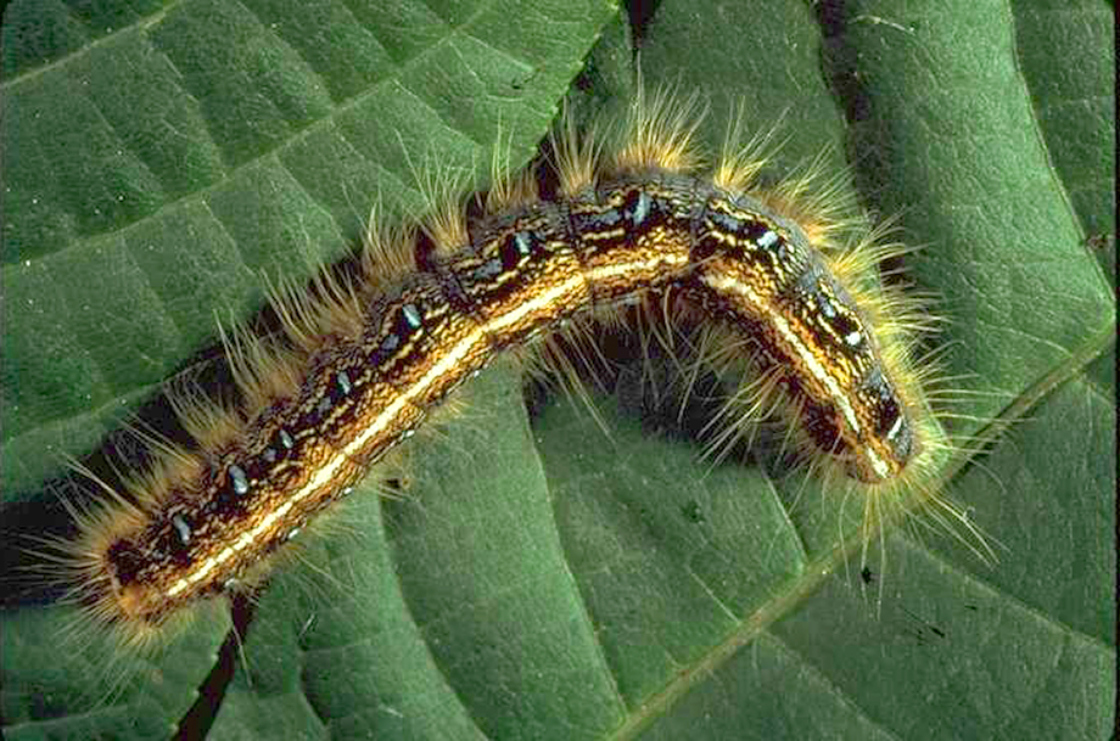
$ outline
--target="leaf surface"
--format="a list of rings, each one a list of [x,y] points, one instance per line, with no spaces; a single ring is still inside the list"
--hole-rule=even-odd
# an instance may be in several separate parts
[[[528,415],[516,371],[501,365],[466,387],[467,411],[409,444],[410,472],[402,498],[383,499],[372,485],[356,495],[264,593],[210,738],[746,738],[1104,738],[1112,727],[1115,692],[1115,506],[1113,257],[1089,236],[1112,233],[1110,64],[1111,15],[1103,3],[1012,4],[857,2],[840,11],[777,1],[745,5],[664,1],[639,31],[645,81],[706,91],[712,108],[701,135],[717,149],[735,101],[752,132],[783,122],[779,171],[828,150],[829,167],[849,167],[863,208],[899,217],[906,241],[924,246],[905,263],[918,289],[939,294],[952,386],[966,388],[954,432],[995,438],[981,451],[961,450],[942,474],[947,488],[999,548],[994,567],[942,533],[905,529],[888,535],[879,583],[862,590],[856,524],[862,506],[734,459],[713,466],[693,439],[643,409],[638,379],[596,402],[609,437],[586,412],[559,398]],[[300,275],[347,252],[375,199],[420,209],[416,174],[439,164],[483,171],[498,130],[512,132],[511,162],[527,161],[597,38],[579,83],[587,109],[616,108],[632,91],[631,29],[604,3],[297,3],[251,0],[237,4],[197,1],[71,11],[61,3],[37,14],[18,1],[4,15],[4,199],[3,488],[7,512],[36,510],[61,452],[85,455],[172,374],[205,363],[216,311],[250,317],[262,301],[260,270]],[[164,737],[188,711],[228,623],[204,620],[156,662],[142,662],[126,686],[104,703],[87,658],[56,641],[62,609],[22,604],[5,609],[0,704],[8,738]]]

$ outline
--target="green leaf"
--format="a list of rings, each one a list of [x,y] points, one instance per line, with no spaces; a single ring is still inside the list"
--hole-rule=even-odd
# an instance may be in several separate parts
[[[584,411],[557,399],[528,416],[516,372],[500,366],[466,387],[467,411],[409,444],[410,472],[401,499],[382,499],[371,485],[354,496],[263,595],[210,737],[559,738],[928,737],[1104,738],[1113,726],[1115,643],[1114,269],[1086,237],[1112,232],[1110,64],[1111,10],[1102,3],[951,3],[731,4],[664,1],[639,35],[644,78],[707,91],[712,108],[701,135],[717,147],[735,101],[753,130],[783,120],[781,170],[830,147],[830,165],[850,166],[863,207],[900,217],[906,241],[924,246],[905,263],[918,288],[941,296],[948,371],[964,394],[956,431],[993,442],[958,452],[942,475],[948,489],[1000,549],[992,567],[943,534],[900,529],[887,537],[880,585],[860,588],[856,503],[739,461],[703,462],[698,443],[641,409],[636,381],[597,401],[609,438]],[[61,451],[81,456],[213,340],[215,311],[249,317],[261,304],[260,270],[306,275],[312,264],[345,254],[375,198],[418,206],[415,171],[435,161],[468,168],[485,162],[499,128],[513,133],[512,162],[526,162],[599,33],[579,86],[587,109],[616,108],[631,89],[630,28],[603,3],[304,4],[261,0],[84,9],[16,2],[4,14],[4,200],[3,487],[7,513],[42,507]],[[163,656],[130,669],[128,683],[102,703],[99,667],[53,638],[66,614],[62,608],[12,604],[4,613],[0,706],[7,738],[165,737],[188,710],[227,624],[203,620]]]

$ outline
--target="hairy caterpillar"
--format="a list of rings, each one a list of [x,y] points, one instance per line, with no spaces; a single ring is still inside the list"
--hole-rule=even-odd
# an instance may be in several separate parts
[[[695,345],[712,348],[691,363],[716,363],[743,373],[743,360],[752,357],[756,372],[744,376],[718,419],[732,437],[762,409],[783,408],[801,454],[809,456],[833,490],[844,482],[866,501],[865,542],[876,532],[883,508],[901,507],[903,491],[936,497],[920,487],[946,444],[928,409],[917,406],[919,373],[910,366],[907,332],[921,324],[904,297],[875,293],[870,269],[899,248],[864,240],[834,246],[846,229],[800,196],[811,183],[804,175],[762,191],[753,186],[760,160],[732,147],[711,175],[702,175],[693,135],[698,119],[695,103],[662,93],[648,101],[639,93],[620,141],[600,161],[594,154],[601,142],[580,142],[565,123],[553,144],[559,185],[553,199],[541,200],[528,175],[510,181],[498,175],[479,220],[467,224],[458,198],[443,198],[443,209],[422,226],[434,248],[417,263],[417,231],[371,233],[357,278],[320,273],[309,288],[287,284],[273,291],[273,308],[287,335],[283,341],[238,331],[223,342],[245,405],[237,410],[181,391],[172,399],[183,425],[199,442],[199,450],[165,449],[161,460],[123,496],[110,492],[107,506],[75,512],[82,533],[60,545],[72,600],[130,651],[159,645],[207,599],[252,591],[301,530],[422,424],[446,396],[500,352],[593,313],[607,319],[627,305],[644,307],[652,336],[664,336],[658,325],[685,312],[702,328]]]
[[[758,370],[721,415],[741,425],[752,409],[782,406],[821,466],[833,462],[866,488],[868,530],[877,526],[880,489],[913,488],[945,443],[914,400],[921,397],[904,332],[919,322],[902,297],[877,298],[864,288],[862,272],[896,250],[864,241],[827,254],[839,225],[797,200],[803,180],[761,192],[751,185],[760,163],[738,151],[728,151],[710,179],[696,176],[695,105],[661,93],[649,102],[639,93],[621,146],[603,163],[595,159],[599,144],[556,139],[559,187],[554,201],[540,200],[528,178],[494,184],[479,223],[467,225],[454,198],[422,227],[435,245],[422,268],[415,263],[415,232],[369,237],[360,277],[351,280],[321,273],[308,291],[288,284],[274,291],[272,303],[287,336],[286,343],[238,332],[224,342],[244,403],[239,410],[180,392],[173,400],[184,427],[199,441],[199,452],[170,449],[151,471],[103,508],[76,513],[83,535],[64,545],[74,573],[73,597],[96,620],[121,630],[124,642],[142,645],[200,599],[236,592],[258,581],[268,559],[401,442],[410,437],[446,396],[504,349],[520,347],[559,326],[636,302],[668,307],[683,301],[718,333],[702,342],[719,355],[748,354]]]
[[[872,234],[854,242],[824,203],[803,197],[816,185],[813,172],[760,191],[753,182],[763,162],[749,149],[729,148],[711,174],[703,175],[693,135],[700,118],[694,101],[661,93],[648,102],[640,91],[619,143],[603,155],[600,140],[580,141],[565,123],[553,144],[559,184],[552,200],[538,197],[530,173],[508,181],[499,167],[482,216],[467,224],[458,197],[434,195],[438,211],[420,226],[433,247],[417,262],[418,231],[370,232],[357,278],[320,273],[308,288],[287,283],[274,291],[271,305],[287,336],[283,341],[239,331],[223,342],[244,402],[236,409],[181,391],[171,396],[181,422],[199,443],[199,451],[166,446],[150,471],[131,481],[126,495],[107,490],[108,504],[73,512],[82,533],[76,540],[56,544],[63,553],[61,571],[88,618],[113,630],[124,647],[141,650],[163,641],[168,623],[181,623],[205,599],[251,590],[269,571],[269,560],[392,448],[412,435],[442,399],[503,349],[528,345],[536,336],[595,314],[607,320],[625,305],[646,304],[650,324],[679,313],[681,300],[705,327],[698,345],[713,348],[695,363],[754,360],[758,374],[746,377],[720,416],[730,438],[761,409],[784,408],[800,452],[811,455],[831,483],[846,478],[867,501],[867,536],[880,524],[878,509],[922,482],[945,443],[920,398],[906,334],[922,324],[905,296],[875,293],[873,267],[898,253],[898,247],[877,245]]]
[[[708,515],[710,518],[710,513]],[[321,617],[320,620],[321,622]]]

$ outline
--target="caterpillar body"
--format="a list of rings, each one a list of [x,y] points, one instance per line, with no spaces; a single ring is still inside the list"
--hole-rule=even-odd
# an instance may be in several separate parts
[[[483,217],[468,225],[458,199],[450,197],[423,226],[435,248],[418,264],[415,229],[369,236],[358,278],[342,279],[323,271],[308,289],[288,284],[273,292],[273,307],[287,333],[285,342],[240,331],[226,339],[229,361],[245,401],[234,410],[185,392],[173,401],[185,426],[200,441],[201,451],[172,451],[122,497],[95,511],[77,513],[83,534],[62,546],[78,579],[72,595],[97,620],[121,629],[126,643],[145,644],[169,621],[202,599],[238,591],[259,581],[271,557],[399,443],[412,435],[448,394],[503,350],[523,347],[558,327],[638,302],[657,307],[681,301],[724,334],[712,345],[749,354],[759,374],[744,381],[738,404],[769,408],[780,398],[806,447],[874,495],[878,488],[914,484],[942,442],[907,384],[916,383],[902,331],[918,323],[905,298],[867,292],[861,271],[897,248],[864,241],[832,256],[825,252],[838,225],[796,204],[805,180],[764,192],[752,187],[759,160],[730,150],[711,176],[698,175],[692,134],[698,117],[694,103],[661,93],[649,101],[638,95],[623,144],[605,162],[589,161],[596,148],[570,134],[556,139],[559,184],[555,200],[540,199],[529,176],[494,183]],[[880,321],[885,303],[890,303],[894,324]]]

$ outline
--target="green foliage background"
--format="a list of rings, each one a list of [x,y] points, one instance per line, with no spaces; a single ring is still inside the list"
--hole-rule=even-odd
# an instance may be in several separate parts
[[[407,498],[391,501],[360,491],[343,518],[348,532],[308,545],[308,564],[282,573],[263,596],[236,675],[218,709],[211,738],[777,738],[1105,738],[1113,725],[1115,651],[1114,260],[1112,7],[1106,2],[696,2],[665,0],[641,28],[641,67],[647,81],[706,91],[713,107],[702,136],[717,144],[734,100],[753,129],[784,119],[787,167],[829,146],[834,165],[851,167],[861,204],[880,214],[899,214],[906,239],[925,248],[905,262],[919,289],[936,292],[947,315],[948,368],[968,390],[958,432],[983,435],[1012,424],[979,458],[962,451],[943,472],[946,486],[1001,549],[991,568],[940,534],[891,533],[881,605],[849,567],[859,547],[851,524],[860,507],[736,461],[712,468],[693,441],[652,428],[620,398],[599,399],[611,438],[565,402],[549,402],[530,421],[515,373],[498,367],[469,387],[470,410],[417,450]],[[586,111],[616,109],[633,91],[632,27],[604,0],[540,2],[304,3],[281,0],[48,3],[16,0],[5,11],[3,33],[3,492],[7,507],[36,507],[63,454],[84,455],[213,339],[215,310],[249,317],[261,305],[261,270],[306,275],[310,265],[346,254],[375,198],[417,207],[415,170],[430,162],[468,167],[485,161],[499,127],[511,133],[514,165],[529,160],[581,68],[577,96]],[[229,626],[224,620],[202,621],[157,660],[132,666],[128,684],[99,704],[100,666],[56,639],[66,611],[54,606],[10,605],[3,612],[0,703],[7,738],[166,737],[187,712]]]

